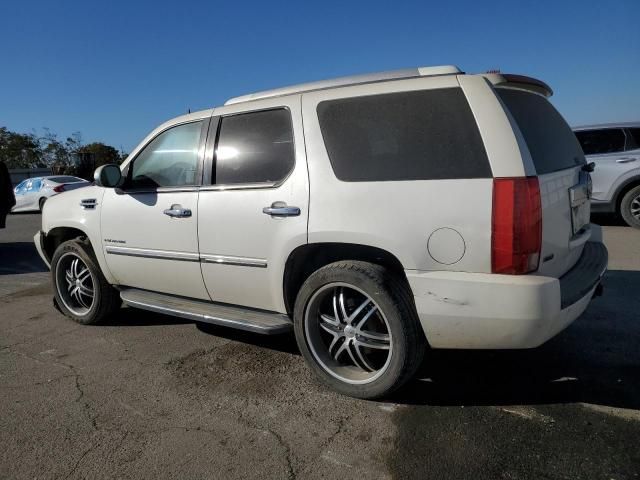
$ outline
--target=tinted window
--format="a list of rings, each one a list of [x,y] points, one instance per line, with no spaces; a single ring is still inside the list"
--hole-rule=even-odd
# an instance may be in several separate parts
[[[67,183],[80,182],[85,180],[76,177],[70,176],[60,176],[56,177],[49,177],[48,180],[58,183]]]
[[[560,114],[544,96],[520,90],[504,89],[496,89],[500,97],[516,121],[528,147],[538,174],[543,174],[574,167],[585,162],[584,156],[575,135]]]
[[[295,159],[291,121],[289,112],[284,109],[278,109],[234,115],[222,118],[216,152],[214,183],[221,184],[230,184],[276,182],[284,179],[294,167]]]
[[[481,137],[467,101],[459,88],[405,92],[326,101],[319,103],[317,110],[324,142],[336,177],[344,181],[373,181],[418,180],[458,178],[482,178],[491,177],[491,171]]]
[[[193,185],[197,183],[196,175],[198,168],[198,149],[202,122],[195,122],[174,127],[164,132],[150,142],[134,160],[131,170],[130,187],[167,187]]]
[[[625,140],[625,136],[622,129],[603,129],[599,130],[576,131],[576,135],[581,145],[585,155],[600,154],[619,152],[624,150]]]
[[[628,149],[636,149],[640,148],[640,128],[630,128],[627,130],[630,137],[627,144]]]

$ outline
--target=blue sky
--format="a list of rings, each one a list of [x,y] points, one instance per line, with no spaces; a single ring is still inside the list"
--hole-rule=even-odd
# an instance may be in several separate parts
[[[0,125],[22,133],[47,127],[63,137],[80,130],[85,142],[100,140],[129,151],[155,126],[173,116],[223,103],[229,97],[263,89],[336,76],[424,65],[455,64],[469,73],[492,69],[535,76],[549,83],[555,91],[553,102],[572,124],[640,119],[640,0],[503,2],[499,1],[403,2],[343,2],[173,1],[55,1],[4,0],[0,5],[0,43],[3,52],[0,73]]]

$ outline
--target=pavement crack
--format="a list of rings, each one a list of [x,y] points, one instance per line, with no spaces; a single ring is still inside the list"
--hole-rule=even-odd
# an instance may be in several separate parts
[[[65,480],[71,477],[76,471],[85,457],[92,451],[99,446],[97,445],[99,444],[91,444],[87,450],[85,450],[78,460],[76,462],[72,468],[64,478]]]
[[[269,428],[265,428],[264,430],[273,436],[284,449],[285,451],[285,458],[287,463],[288,475],[288,480],[295,480],[297,476],[293,467],[292,458],[292,454],[290,446],[283,440],[282,436],[273,430]]]
[[[336,431],[329,436],[323,443],[323,447],[330,445],[333,440],[342,432],[344,426],[349,419],[351,417],[342,417],[338,419]]]
[[[285,458],[287,466],[287,476],[288,480],[296,480],[297,476],[294,466],[294,456],[291,448],[279,433],[269,427],[258,424],[246,418],[244,415],[240,414],[238,419],[247,426],[252,429],[270,434],[285,451]]]

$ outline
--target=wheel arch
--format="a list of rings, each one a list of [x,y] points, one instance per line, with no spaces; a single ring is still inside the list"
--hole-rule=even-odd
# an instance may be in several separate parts
[[[344,260],[355,260],[364,261],[383,266],[398,274],[400,278],[406,280],[403,266],[399,259],[389,251],[376,247],[358,244],[330,242],[304,244],[298,247],[291,252],[285,264],[283,279],[283,292],[285,308],[288,314],[292,314],[297,295],[302,285],[311,274],[320,268],[331,263]]]
[[[46,235],[43,242],[43,251],[50,262],[55,251],[61,243],[70,240],[83,237],[87,239],[87,242],[95,258],[95,251],[87,233],[80,229],[74,227],[62,226],[60,227],[56,227],[49,230]]]
[[[614,198],[615,211],[619,214],[622,200],[624,196],[628,191],[637,186],[640,185],[640,175],[628,179],[625,181],[617,188]]]

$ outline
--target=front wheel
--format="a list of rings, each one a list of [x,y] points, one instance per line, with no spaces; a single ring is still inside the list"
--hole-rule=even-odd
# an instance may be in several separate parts
[[[89,253],[90,246],[87,241],[69,240],[59,245],[54,253],[51,264],[51,268],[55,299],[62,313],[77,322],[83,324],[96,324],[118,309],[121,303],[118,292],[106,281],[93,255]]]
[[[381,266],[359,261],[343,261],[328,265],[315,272],[305,281],[298,295],[294,311],[295,334],[298,345],[304,357],[316,375],[322,382],[341,393],[354,397],[370,399],[386,396],[401,386],[413,376],[422,361],[426,345],[426,340],[420,326],[411,298],[408,286],[393,273]]]
[[[628,225],[635,228],[640,228],[640,184],[627,192],[623,197],[620,204],[620,212],[623,218]]]

